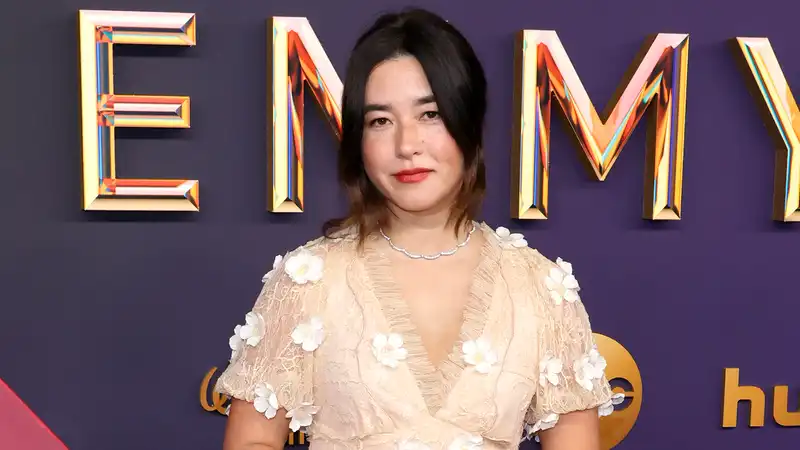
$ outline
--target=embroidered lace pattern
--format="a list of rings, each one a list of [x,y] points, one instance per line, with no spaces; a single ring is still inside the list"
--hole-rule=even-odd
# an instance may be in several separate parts
[[[485,449],[515,449],[526,431],[530,436],[557,424],[557,417],[570,412],[595,408],[610,401],[612,392],[603,372],[604,361],[595,348],[589,318],[581,298],[565,296],[569,301],[555,302],[551,296],[548,274],[563,267],[531,248],[506,245],[485,223],[478,226],[486,238],[465,311],[465,320],[459,338],[438,370],[430,362],[391,272],[390,261],[377,250],[358,251],[352,233],[334,240],[319,238],[286,255],[266,280],[252,310],[263,319],[263,338],[254,345],[244,344],[215,384],[218,392],[254,403],[257,386],[265,382],[274,389],[279,406],[289,411],[313,405],[319,411],[308,416],[312,450],[345,449],[378,449],[423,443],[430,449],[445,449],[462,439]],[[499,358],[487,374],[465,367],[462,343],[486,337]],[[298,283],[287,270],[287,260],[305,251],[325,262],[320,280]],[[400,335],[407,355],[390,368],[374,356],[372,336],[392,333]],[[325,339],[310,352],[292,338],[298,326],[319,318]]]

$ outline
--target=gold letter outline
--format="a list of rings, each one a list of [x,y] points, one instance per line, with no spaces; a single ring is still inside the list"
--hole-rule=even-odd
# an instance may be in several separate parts
[[[304,208],[304,89],[305,83],[310,87],[316,101],[332,128],[337,138],[341,136],[341,109],[342,83],[307,19],[300,17],[273,17],[268,22],[268,73],[267,100],[269,116],[267,126],[268,132],[267,207],[269,212],[302,212]]]
[[[772,121],[776,127],[769,127],[777,148],[775,164],[773,196],[773,220],[787,222],[800,221],[800,162],[796,156],[800,145],[800,125],[798,121],[800,114],[797,104],[771,45],[767,38],[736,37],[735,41],[738,49],[739,60],[752,76],[748,78],[748,86],[753,96],[763,101],[758,101],[765,123]]]
[[[618,95],[610,101],[601,120],[555,31],[524,30],[518,33],[515,48],[515,118],[512,154],[512,217],[522,219],[547,219],[549,211],[548,199],[549,181],[551,98],[556,97],[598,180],[605,180],[624,145],[649,106],[656,107],[651,117],[646,154],[644,200],[644,217],[653,220],[680,220],[681,214],[685,113],[685,97],[688,60],[688,35],[659,33],[644,45],[645,52],[632,63],[629,80],[621,84]]]
[[[196,41],[195,14],[185,13],[80,10],[78,14],[82,156],[83,210],[158,210],[197,211],[199,207],[199,184],[198,180],[128,179],[117,178],[115,158],[115,127],[178,128],[190,128],[190,98],[183,96],[123,95],[114,93],[113,70],[113,44],[121,44],[194,46]]]

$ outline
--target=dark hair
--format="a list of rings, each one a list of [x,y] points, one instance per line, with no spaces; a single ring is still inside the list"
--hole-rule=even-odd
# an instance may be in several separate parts
[[[323,234],[329,237],[346,227],[357,226],[360,244],[385,221],[388,213],[385,199],[368,178],[364,167],[362,149],[365,108],[365,90],[368,78],[375,67],[384,61],[401,56],[412,56],[418,60],[427,77],[444,124],[463,154],[465,176],[450,219],[458,227],[473,219],[479,210],[486,186],[483,153],[483,128],[486,109],[486,81],[482,66],[468,41],[456,28],[434,13],[421,9],[416,8],[382,15],[357,41],[351,53],[344,82],[342,101],[342,131],[338,156],[338,174],[349,200],[349,211],[346,217],[327,221],[323,227]]]

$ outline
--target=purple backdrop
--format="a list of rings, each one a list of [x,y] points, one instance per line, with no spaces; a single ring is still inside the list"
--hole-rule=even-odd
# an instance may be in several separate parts
[[[323,220],[342,211],[341,195],[334,190],[334,139],[314,106],[307,113],[307,212],[300,215],[271,215],[265,212],[266,19],[272,15],[307,16],[340,75],[355,37],[382,9],[403,6],[405,2],[149,0],[30,0],[6,7],[0,19],[5,55],[0,73],[4,102],[0,151],[0,297],[0,375],[72,450],[220,449],[225,418],[200,409],[197,389],[207,369],[227,363],[229,334],[252,304],[274,256],[315,237]],[[688,0],[592,2],[583,0],[482,2],[469,7],[444,0],[416,2],[439,12],[465,32],[485,64],[491,93],[487,135],[489,192],[483,219],[523,231],[529,242],[550,257],[562,256],[575,264],[595,330],[615,338],[634,355],[643,376],[644,400],[637,425],[618,449],[790,449],[800,440],[800,428],[778,428],[771,418],[771,386],[790,384],[790,409],[796,409],[800,362],[797,358],[799,304],[794,296],[794,249],[800,249],[800,228],[770,221],[774,149],[726,41],[736,36],[769,36],[789,81],[800,89],[800,42],[796,30],[799,7],[782,0],[730,1],[718,6]],[[508,218],[514,33],[521,29],[556,29],[598,110],[604,106],[648,33],[690,32],[683,221],[656,225],[640,219],[645,129],[640,126],[605,183],[593,182],[563,126],[553,126],[550,220],[512,223]],[[118,175],[128,177],[183,177],[201,180],[201,213],[89,213],[80,211],[80,157],[76,17],[78,9],[103,9],[196,12],[199,44],[194,48],[117,47],[115,63],[117,92],[192,96],[192,129],[179,131],[118,130]],[[721,429],[723,367],[740,367],[743,384],[759,385],[768,394],[766,427],[748,430],[743,404],[737,429]]]

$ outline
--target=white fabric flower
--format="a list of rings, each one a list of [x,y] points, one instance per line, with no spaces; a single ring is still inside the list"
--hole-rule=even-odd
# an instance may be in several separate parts
[[[377,360],[382,364],[388,367],[396,368],[399,361],[407,359],[407,350],[403,347],[404,343],[401,335],[394,333],[388,335],[380,333],[373,338],[372,345],[372,351]]]
[[[234,333],[229,339],[229,345],[232,351],[231,356],[229,362],[232,362],[237,357],[243,346],[244,342],[240,336],[241,325],[237,325],[234,329]]]
[[[599,417],[610,416],[615,410],[614,406],[622,403],[625,399],[625,393],[615,393],[612,397],[598,408],[598,413]]]
[[[414,439],[405,439],[397,442],[397,450],[430,450],[430,447],[426,444],[418,440]]]
[[[271,419],[276,415],[279,406],[277,397],[273,387],[267,383],[259,383],[255,388],[255,395],[254,406],[257,411],[263,414],[266,418]]]
[[[491,368],[498,360],[498,355],[491,347],[490,343],[482,337],[475,340],[471,340],[463,343],[462,347],[463,357],[465,362],[474,366],[477,372],[485,374],[489,372]]]
[[[546,430],[554,427],[557,423],[559,419],[558,415],[554,413],[551,413],[546,416],[535,423],[531,429],[531,434],[537,434],[538,432]]]
[[[574,362],[573,367],[576,382],[586,390],[590,391],[594,388],[593,380],[601,379],[604,375],[607,364],[605,358],[597,351],[596,346],[590,350],[588,354]]]
[[[291,337],[294,343],[302,346],[303,350],[310,352],[314,351],[320,346],[324,339],[325,334],[322,320],[317,317],[312,317],[309,322],[299,324],[292,332]]]
[[[294,408],[287,412],[286,417],[291,419],[289,426],[293,432],[297,432],[301,428],[310,426],[313,420],[312,416],[320,410],[320,406],[313,406],[311,403],[305,402],[295,408]]]
[[[572,303],[580,299],[579,293],[580,287],[578,282],[574,275],[571,263],[565,261],[558,257],[556,267],[551,268],[545,280],[545,284],[550,294],[551,298],[557,306],[565,300]]]
[[[271,270],[265,274],[262,278],[262,283],[265,283],[270,277],[278,267],[283,259],[283,255],[277,255],[274,259],[273,265]]]
[[[535,440],[536,442],[540,442],[539,438],[534,430],[535,424],[525,423],[523,427],[523,436],[519,443],[521,443],[527,440]]]
[[[265,330],[264,322],[262,316],[259,314],[252,311],[246,314],[245,319],[246,324],[239,329],[239,337],[246,342],[247,345],[256,347],[263,337]]]
[[[461,435],[452,441],[448,448],[450,450],[480,450],[483,446],[483,439],[481,436],[473,435]]]
[[[496,229],[495,234],[499,240],[501,247],[506,248],[523,248],[529,246],[523,235],[519,233],[511,233],[509,229],[501,226]]]
[[[315,282],[321,280],[323,273],[324,263],[322,258],[313,254],[305,248],[301,248],[300,250],[288,258],[284,265],[284,270],[296,284],[305,284],[309,282]]]
[[[524,423],[523,426],[523,433],[519,443],[522,443],[533,438],[533,434],[532,430],[534,426],[528,423]]]
[[[546,387],[548,382],[555,386],[559,384],[559,375],[563,368],[563,364],[561,360],[551,355],[547,355],[539,362],[539,382],[542,387]]]

